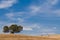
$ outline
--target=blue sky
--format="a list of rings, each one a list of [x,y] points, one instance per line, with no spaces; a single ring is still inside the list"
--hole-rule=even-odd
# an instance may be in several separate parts
[[[1,28],[0,33],[4,33],[2,31],[3,26],[8,25],[8,26],[12,24],[22,25],[23,27],[23,31],[20,33],[19,34],[33,35],[40,35],[53,34],[60,34],[60,0],[0,0],[0,30]]]

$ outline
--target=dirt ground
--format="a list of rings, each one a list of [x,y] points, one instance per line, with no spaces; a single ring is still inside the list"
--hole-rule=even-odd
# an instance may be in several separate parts
[[[0,40],[60,40],[60,36],[59,35],[55,35],[43,36],[30,36],[22,35],[10,34],[0,34]]]

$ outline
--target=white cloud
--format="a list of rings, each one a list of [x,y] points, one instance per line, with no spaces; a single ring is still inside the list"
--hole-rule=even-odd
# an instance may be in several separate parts
[[[7,16],[5,17],[11,18],[15,15],[12,13],[8,13],[4,15]]]
[[[37,23],[35,23],[31,24],[33,23],[30,24],[28,23],[24,25],[25,27],[36,28],[41,29],[39,28],[43,26]]]
[[[44,29],[43,27],[42,32],[46,32],[55,31],[52,29]]]
[[[28,28],[24,28],[24,30],[32,30],[37,33],[34,34],[36,35],[45,35],[52,34],[56,34],[56,30],[57,32],[56,27],[51,28],[47,28],[43,25],[39,24],[30,24],[32,25],[28,25],[24,26]],[[34,35],[33,33],[32,35]]]
[[[17,21],[20,22],[24,22],[24,19],[21,18],[17,18]]]
[[[60,17],[60,9],[56,10],[54,10],[53,13],[58,17]]]
[[[52,15],[53,12],[54,14],[60,13],[58,10],[56,11],[56,10],[51,10],[52,7],[52,4],[56,4],[56,2],[52,2],[53,1],[45,3],[42,5],[41,6],[30,6],[30,9],[31,9],[30,14],[35,15],[39,13],[45,13],[48,18],[49,15]],[[26,24],[25,22],[23,25],[26,25],[24,26],[23,30],[33,30],[33,28],[35,28],[38,29],[38,32],[41,34],[54,34],[55,32],[54,31],[56,31],[56,30],[53,30],[57,28],[54,28],[54,29],[46,29],[45,26],[44,27],[42,25],[39,25],[39,24],[31,24],[29,25],[29,23]],[[23,22],[24,20],[23,18],[20,18],[21,17],[15,18],[16,16],[22,16],[23,13],[22,12],[20,12],[19,13],[17,12],[17,13],[12,13],[10,14],[8,13],[8,14],[6,14],[7,17],[12,18],[15,20],[19,21],[19,22]],[[43,27],[42,29],[41,27]],[[39,32],[42,32],[42,33]],[[52,2],[52,4],[51,3]],[[24,13],[24,14],[26,14]],[[29,16],[29,15],[28,15]],[[48,16],[47,15],[48,15]]]
[[[25,12],[11,12],[13,11],[6,13],[5,16],[9,18],[15,17],[23,17],[25,14]],[[19,19],[20,18],[18,18],[18,19]]]
[[[43,28],[40,30],[42,32],[39,34],[45,35],[52,34],[56,34],[56,30],[48,28],[49,29]]]
[[[46,32],[48,33],[43,32],[43,33],[40,34],[42,35],[46,35],[55,34],[57,33],[51,32]]]
[[[50,3],[52,5],[56,5],[58,2],[58,0],[47,0],[49,4]]]
[[[53,29],[57,29],[57,27],[53,27]]]
[[[35,33],[35,35],[44,35],[51,34],[56,34],[56,30],[57,32],[56,27],[51,28],[47,28],[43,25],[39,24],[36,24],[32,23],[34,24],[26,23],[28,24],[24,23],[23,24],[21,23],[17,23],[18,24],[16,25],[20,25],[23,26],[23,30],[31,32],[34,32],[32,33],[30,34],[34,35],[33,33]],[[11,24],[17,24],[16,23],[15,23],[10,22],[12,23],[6,22],[1,21],[0,24],[0,25],[5,26],[5,25],[10,26]],[[2,29],[0,32],[1,33],[2,33]],[[1,28],[0,26],[1,30],[3,27]],[[36,29],[38,30],[35,30]]]
[[[11,19],[9,20],[20,22],[21,23],[25,21],[24,18],[21,18],[22,14],[19,14],[19,12],[16,13],[12,12],[11,13],[7,13],[5,14],[6,18]],[[21,12],[20,11],[20,13],[21,13]]]
[[[13,4],[14,4],[18,1],[16,0],[1,0],[0,4],[0,8],[7,8],[13,6]]]
[[[34,30],[31,28],[27,27],[23,27],[23,30],[29,31],[30,30]]]
[[[54,7],[52,7],[58,3],[58,0],[47,0],[47,1],[43,3],[43,4],[38,6],[34,5],[30,5],[29,10],[30,8],[30,14],[34,16],[34,15],[38,15],[39,14],[40,16],[41,13],[45,15],[41,15],[41,17],[52,17],[56,16],[56,18],[59,14],[60,17],[60,11],[59,13],[60,8],[59,10],[53,10]]]
[[[31,13],[34,15],[36,15],[37,11],[38,13],[40,9],[40,7],[36,6],[30,6],[29,8],[31,9]]]
[[[52,34],[56,34],[57,28],[55,27],[51,28],[44,26],[46,25],[38,24],[29,24],[31,25],[27,24],[26,23],[25,27],[29,27],[33,29],[34,32],[36,32],[35,35],[45,35]]]

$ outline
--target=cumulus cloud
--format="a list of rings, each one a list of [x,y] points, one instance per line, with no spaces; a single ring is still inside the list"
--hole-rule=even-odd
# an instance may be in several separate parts
[[[13,6],[13,4],[14,4],[18,1],[16,0],[1,0],[0,5],[0,9],[3,8],[7,8]]]

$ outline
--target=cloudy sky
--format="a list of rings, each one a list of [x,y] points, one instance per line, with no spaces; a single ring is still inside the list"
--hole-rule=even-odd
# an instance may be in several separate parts
[[[22,25],[23,27],[23,31],[20,31],[22,32],[18,34],[34,35],[40,35],[53,34],[60,34],[60,0],[0,0],[0,33],[4,33],[2,31],[2,29],[4,25],[8,25],[8,26],[12,24]]]

